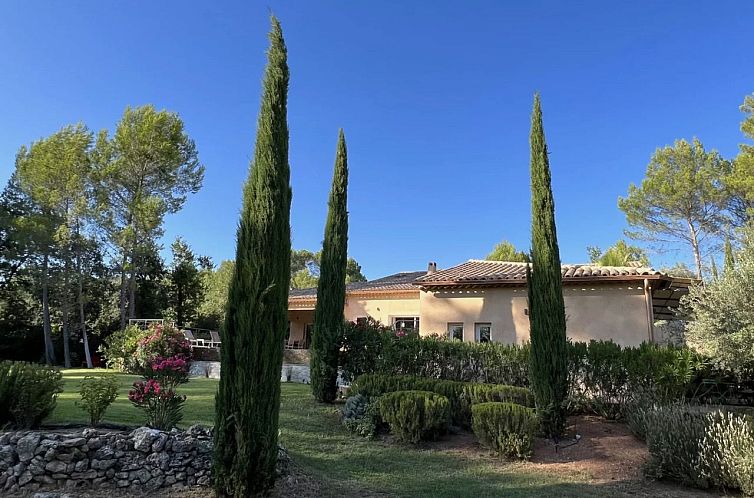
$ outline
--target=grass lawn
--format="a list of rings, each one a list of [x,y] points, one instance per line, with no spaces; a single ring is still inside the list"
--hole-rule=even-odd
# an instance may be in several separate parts
[[[283,383],[280,418],[281,442],[288,450],[297,469],[318,483],[321,488],[313,496],[395,496],[420,497],[497,496],[651,496],[642,484],[638,490],[619,485],[595,485],[588,482],[589,476],[581,474],[569,475],[549,471],[533,464],[504,462],[480,452],[465,452],[409,447],[362,439],[345,431],[339,421],[339,407],[320,404],[314,401],[308,385]],[[195,378],[178,389],[188,396],[182,427],[197,423],[213,425],[216,380]],[[64,373],[66,386],[48,423],[86,422],[86,415],[74,404],[78,398],[78,382],[91,371],[67,369]],[[127,400],[127,390],[138,377],[102,370],[94,374],[116,375],[120,383],[120,396],[105,414],[105,422],[139,425],[141,413]],[[667,496],[670,490],[654,490]]]

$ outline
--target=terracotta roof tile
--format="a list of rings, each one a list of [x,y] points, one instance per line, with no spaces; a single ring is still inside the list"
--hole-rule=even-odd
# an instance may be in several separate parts
[[[414,291],[419,289],[413,284],[416,279],[426,274],[426,270],[416,272],[402,272],[366,282],[357,282],[346,284],[346,293],[354,293],[374,291],[399,291],[401,290]],[[309,288],[305,289],[291,289],[289,292],[289,300],[304,299],[312,299],[316,297],[317,288]]]
[[[453,284],[458,283],[512,283],[526,281],[526,263],[479,260],[470,260],[464,263],[417,278],[414,284],[419,285]],[[649,267],[616,267],[575,264],[563,264],[562,269],[563,280],[587,278],[596,280],[605,279],[618,279],[622,277],[658,276],[663,274]]]

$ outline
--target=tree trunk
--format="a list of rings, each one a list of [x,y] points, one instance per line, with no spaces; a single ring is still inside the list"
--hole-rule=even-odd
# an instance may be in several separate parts
[[[122,259],[120,277],[121,282],[120,283],[119,306],[120,316],[120,330],[124,330],[126,327],[126,287],[127,283],[126,276],[126,272],[127,256],[124,250],[124,254]]]
[[[691,239],[692,248],[695,262],[697,270],[697,278],[702,279],[703,275],[702,261],[700,251],[696,228],[695,228],[691,222],[688,223]]]
[[[77,227],[77,240],[76,263],[78,278],[78,295],[79,319],[87,368],[93,368],[86,327],[83,294],[83,274],[81,264],[81,242],[78,236],[78,224]]]
[[[129,307],[128,318],[136,318],[135,308],[136,300],[135,296],[136,288],[136,277],[135,258],[132,252],[131,263],[131,267],[128,286],[129,290]]]
[[[43,258],[42,279],[42,295],[43,317],[43,330],[45,346],[45,359],[47,364],[50,365],[56,363],[56,359],[55,355],[54,346],[52,339],[50,319],[49,304],[48,273],[49,257],[46,251]]]
[[[63,288],[62,303],[62,328],[63,336],[64,364],[65,368],[71,368],[70,343],[70,326],[69,315],[70,311],[69,282],[69,270],[70,272],[69,254],[66,254],[65,258]]]

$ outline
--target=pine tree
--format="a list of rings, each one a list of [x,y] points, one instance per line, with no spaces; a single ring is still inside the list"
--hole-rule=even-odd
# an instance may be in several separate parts
[[[562,288],[562,276],[554,213],[554,201],[551,186],[551,176],[542,121],[540,98],[536,93],[534,103],[530,138],[531,154],[532,233],[532,256],[533,271],[527,267],[531,349],[530,360],[531,383],[545,436],[556,438],[563,432],[565,421],[563,402],[567,394],[567,349],[565,309]]]
[[[338,342],[344,322],[345,284],[346,276],[348,227],[347,194],[348,172],[346,144],[342,128],[339,133],[333,178],[329,201],[329,207],[323,245],[315,311],[311,353],[311,376],[313,395],[320,401],[330,403],[335,400],[337,392],[338,354]]]
[[[221,331],[222,345],[222,373],[216,401],[213,479],[218,496],[246,497],[263,492],[274,485],[278,448],[277,443],[283,342],[287,326],[287,305],[290,264],[290,210],[291,196],[288,154],[287,96],[289,77],[286,48],[279,21],[273,15],[269,37],[268,62],[265,72],[255,147],[249,177],[244,187],[241,218],[237,233],[237,246],[235,266],[229,289],[224,326]]]

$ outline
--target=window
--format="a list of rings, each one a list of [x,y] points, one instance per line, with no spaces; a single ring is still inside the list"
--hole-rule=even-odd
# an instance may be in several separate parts
[[[486,343],[491,342],[491,323],[475,323],[475,338],[477,342],[482,343]]]
[[[419,317],[393,317],[393,328],[396,330],[412,331],[417,332],[419,331]]]
[[[454,340],[458,340],[463,341],[463,337],[464,323],[448,323],[448,335],[449,339]]]

